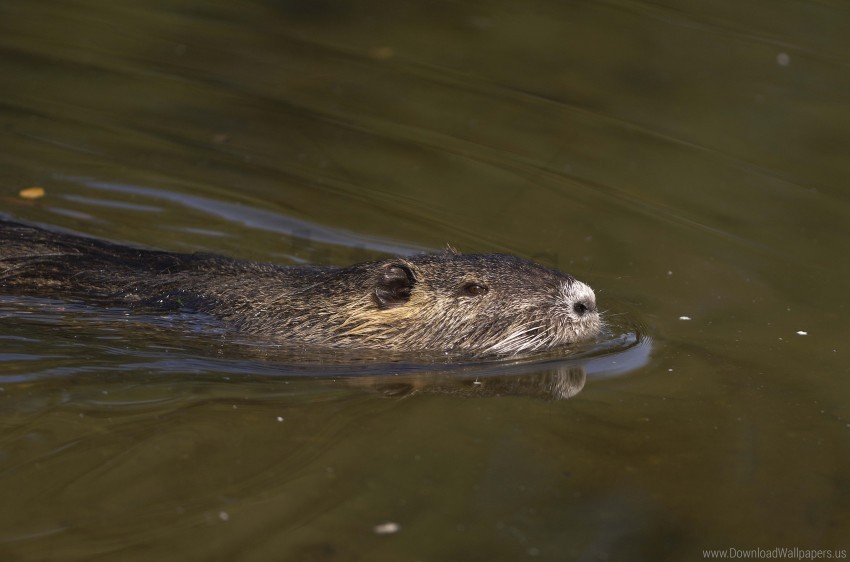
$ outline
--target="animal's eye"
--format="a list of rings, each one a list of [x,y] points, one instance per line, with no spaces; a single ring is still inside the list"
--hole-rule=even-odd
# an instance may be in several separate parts
[[[463,285],[463,294],[471,296],[482,296],[488,292],[488,287],[479,283],[471,282]]]

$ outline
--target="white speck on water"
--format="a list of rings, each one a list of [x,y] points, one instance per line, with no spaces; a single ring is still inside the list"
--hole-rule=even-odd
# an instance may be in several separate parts
[[[673,372],[673,368],[669,368],[668,371],[669,372]]]
[[[229,515],[227,512],[223,511],[222,511],[220,512],[219,513],[219,518],[223,521],[229,521],[230,516]]]
[[[801,330],[796,332],[797,335],[804,336],[808,334],[806,331],[803,331]]]
[[[776,59],[777,63],[781,66],[786,67],[790,64],[790,56],[786,53],[782,52],[777,54]]]
[[[374,532],[379,535],[392,534],[396,533],[400,530],[400,526],[396,523],[392,522],[386,522],[381,524],[377,525],[373,528]]]
[[[674,273],[670,270],[668,270],[667,274],[668,276],[672,276],[673,274]]]
[[[684,321],[688,321],[692,319],[691,318],[687,316],[680,316],[679,319]]]
[[[279,416],[276,418],[278,422],[283,422],[284,420],[285,419],[281,416]]]

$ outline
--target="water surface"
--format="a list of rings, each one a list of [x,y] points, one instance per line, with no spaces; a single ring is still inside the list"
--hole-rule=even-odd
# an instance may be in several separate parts
[[[613,328],[600,342],[572,353],[474,363],[292,356],[229,335],[203,319],[136,314],[44,299],[0,297],[0,556],[10,560],[700,560],[704,549],[850,549],[850,373],[847,342],[850,144],[850,10],[837,2],[636,2],[422,3],[263,1],[219,2],[12,2],[0,8],[0,211],[23,220],[127,243],[180,251],[204,251],[282,263],[342,264],[452,245],[466,252],[506,251],[564,270],[593,285]],[[45,187],[45,197],[27,201],[17,193],[28,186]]]

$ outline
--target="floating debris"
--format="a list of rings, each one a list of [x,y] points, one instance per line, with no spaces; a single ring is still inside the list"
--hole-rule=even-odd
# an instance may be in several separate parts
[[[25,188],[19,191],[19,196],[24,199],[33,200],[41,198],[45,196],[46,192],[44,188],[36,186]]]
[[[400,527],[397,523],[391,522],[387,522],[375,526],[373,529],[376,534],[382,535],[389,534],[393,534],[399,531]]]

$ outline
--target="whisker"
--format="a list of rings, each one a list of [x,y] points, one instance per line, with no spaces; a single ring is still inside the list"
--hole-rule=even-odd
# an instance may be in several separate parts
[[[515,352],[538,349],[546,344],[547,339],[546,336],[551,328],[538,325],[532,325],[515,331],[488,348],[489,352]],[[528,334],[533,331],[537,332],[530,337]]]

